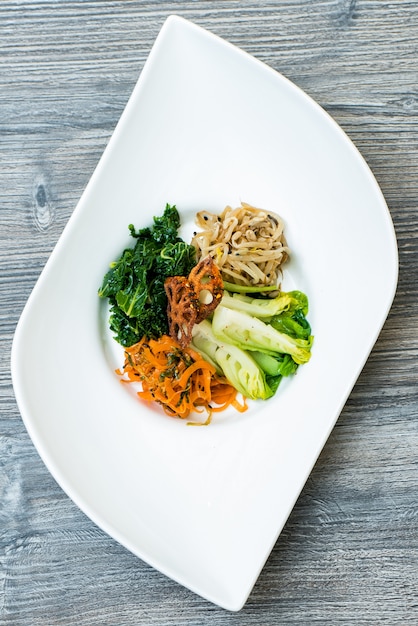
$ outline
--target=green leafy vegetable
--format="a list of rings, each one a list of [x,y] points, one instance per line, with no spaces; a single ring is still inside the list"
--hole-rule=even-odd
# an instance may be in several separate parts
[[[236,293],[232,296],[225,290],[221,303],[224,307],[246,313],[254,317],[260,318],[270,318],[283,312],[288,311],[296,306],[295,300],[290,293],[281,292],[276,298],[254,298]]]
[[[311,339],[303,339],[295,338],[277,330],[273,326],[247,314],[227,308],[221,305],[214,312],[212,324],[215,335],[220,339],[246,350],[263,352],[273,356],[277,353],[290,355],[297,364],[306,363],[310,358]]]
[[[130,235],[137,240],[134,247],[125,249],[119,259],[111,264],[98,292],[100,297],[109,299],[110,305],[109,325],[117,341],[125,347],[132,345],[145,336],[149,338],[157,338],[168,332],[167,311],[167,299],[164,287],[165,278],[178,275],[187,276],[195,263],[195,248],[182,240],[178,235],[180,224],[180,218],[176,207],[167,204],[162,216],[154,218],[153,226],[136,231],[133,225],[129,225]]]
[[[257,364],[262,368],[266,375],[273,376],[288,376],[296,372],[298,366],[289,354],[279,354],[272,356],[262,352],[254,351],[253,350],[252,355]]]
[[[296,311],[292,312],[285,312],[280,315],[274,317],[270,322],[271,326],[277,330],[285,333],[292,337],[308,340],[311,334],[311,328],[309,323],[301,311]]]
[[[252,399],[267,399],[273,395],[273,392],[267,383],[265,374],[261,368],[256,363],[251,354],[233,345],[221,342],[215,335],[211,324],[207,319],[193,327],[193,336],[192,345],[207,361],[213,364],[217,368],[218,372],[222,373],[233,386],[245,396]]]
[[[308,300],[305,294],[299,291],[283,292],[273,299],[269,300],[238,294],[230,295],[226,290],[221,302],[214,312],[211,323],[208,319],[193,328],[193,347],[236,387],[240,391],[247,397],[254,399],[266,399],[274,395],[283,377],[294,375],[300,364],[309,361],[313,339],[310,326],[306,318],[308,311]]]

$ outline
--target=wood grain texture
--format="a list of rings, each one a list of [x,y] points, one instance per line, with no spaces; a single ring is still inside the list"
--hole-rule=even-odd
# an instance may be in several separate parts
[[[418,0],[266,0],[262,2],[235,0],[155,1],[127,0],[5,0],[0,3],[0,187],[0,624],[10,626],[213,625],[416,625],[418,621],[418,297]],[[224,612],[168,579],[125,550],[96,527],[61,491],[42,463],[25,430],[14,399],[10,373],[10,349],[16,323],[33,286],[80,197],[123,110],[157,34],[168,14],[177,13],[220,35],[280,71],[310,94],[337,120],[363,154],[379,182],[394,220],[400,255],[399,284],[393,307],[372,353],[244,609],[238,614]]]

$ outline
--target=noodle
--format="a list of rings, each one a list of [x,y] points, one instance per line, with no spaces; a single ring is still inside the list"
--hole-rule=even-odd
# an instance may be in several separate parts
[[[198,260],[210,255],[220,270],[224,280],[240,285],[251,286],[257,285],[270,286],[278,286],[281,275],[281,266],[288,259],[289,251],[283,232],[284,225],[280,217],[242,202],[240,207],[233,209],[228,205],[220,215],[204,211],[199,212],[196,217],[196,223],[203,231],[195,233],[191,243],[196,248]]]

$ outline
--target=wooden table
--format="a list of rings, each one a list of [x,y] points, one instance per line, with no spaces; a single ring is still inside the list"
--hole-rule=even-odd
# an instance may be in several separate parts
[[[136,0],[10,0],[0,3],[1,88],[0,225],[0,379],[0,623],[14,626],[95,625],[285,625],[414,625],[418,623],[418,146],[418,1],[409,0],[292,0],[255,2],[246,0],[146,1]],[[62,492],[41,461],[23,425],[14,399],[10,371],[10,348],[17,320],[33,287],[95,167],[136,82],[152,44],[166,17],[175,12],[223,37],[280,71],[318,101],[338,122],[361,151],[378,180],[391,211],[399,243],[400,273],[397,295],[381,335],[243,611],[231,614],[196,596],[142,562],[97,528]]]

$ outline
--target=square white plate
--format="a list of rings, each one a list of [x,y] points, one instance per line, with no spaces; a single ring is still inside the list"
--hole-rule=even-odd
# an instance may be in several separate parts
[[[12,349],[12,372],[16,397],[25,425],[41,457],[62,488],[95,523],[145,561],[195,592],[228,610],[239,610],[245,602],[375,342],[391,305],[397,282],[397,248],[391,219],[378,185],[361,156],[337,124],[303,92],[276,72],[223,40],[174,15],[165,22],[125,110],[95,172],[30,297],[18,324]],[[129,242],[128,223],[139,227],[151,224],[152,216],[161,214],[166,203],[177,204],[187,233],[192,232],[194,212],[206,208],[217,212],[242,200],[283,215],[293,256],[285,275],[288,284],[308,293],[315,342],[311,361],[284,383],[273,400],[253,404],[244,416],[233,412],[215,419],[209,427],[193,428],[139,402],[120,382],[112,370],[122,362],[107,328],[106,311],[96,293],[109,264]]]

